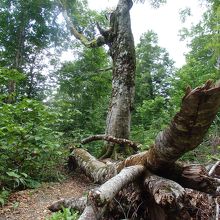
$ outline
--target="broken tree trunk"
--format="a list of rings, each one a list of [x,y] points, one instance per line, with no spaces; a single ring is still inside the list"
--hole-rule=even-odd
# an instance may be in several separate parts
[[[96,181],[102,183],[107,180],[108,181],[95,190],[90,191],[87,202],[84,215],[88,214],[93,215],[93,219],[99,219],[106,218],[106,213],[112,213],[112,207],[125,207],[130,210],[129,205],[129,199],[125,202],[117,197],[121,194],[125,197],[132,197],[132,192],[127,194],[120,193],[127,189],[134,192],[138,192],[140,196],[132,205],[137,208],[133,212],[144,218],[156,219],[159,215],[164,216],[159,219],[165,219],[172,215],[172,219],[178,218],[187,219],[193,213],[183,209],[185,202],[190,210],[194,210],[191,203],[186,199],[184,187],[200,190],[207,193],[217,195],[217,184],[214,178],[210,177],[205,169],[200,165],[191,165],[183,166],[175,162],[186,152],[192,150],[200,144],[207,130],[211,124],[220,106],[220,87],[213,85],[209,80],[204,86],[192,90],[188,90],[182,101],[182,105],[180,111],[176,114],[168,128],[166,129],[157,136],[155,143],[148,151],[133,155],[121,162],[106,164],[97,160],[82,149],[74,149],[72,155],[75,159],[76,163],[91,177]],[[148,200],[155,201],[151,210],[161,210],[155,215],[154,211],[149,211],[146,215],[146,200],[143,195],[148,195]],[[128,218],[128,216],[122,208],[120,217]],[[132,184],[137,180],[142,179],[137,185]],[[150,174],[152,172],[158,175]],[[111,219],[108,215],[107,219]],[[127,167],[131,169],[124,169]]]
[[[144,164],[148,168],[157,172],[165,170],[170,167],[172,167],[175,161],[180,158],[183,154],[196,148],[202,141],[208,129],[212,123],[219,109],[220,105],[220,87],[215,85],[209,80],[204,86],[196,88],[192,90],[188,89],[185,95],[182,100],[182,104],[180,110],[174,117],[170,125],[163,131],[158,134],[156,138],[155,143],[145,154],[140,157],[139,155],[130,157],[123,161],[121,165],[123,167],[137,164],[138,163]]]
[[[130,14],[130,10],[133,4],[132,0],[119,0],[116,10],[111,14],[110,19],[111,32],[112,40],[109,45],[110,51],[110,55],[112,59],[113,63],[112,84],[112,93],[106,123],[106,130],[104,134],[119,138],[129,139],[130,131],[131,111],[133,107],[134,96],[135,88],[135,73],[136,65],[135,50],[134,41],[131,29]],[[113,144],[108,144],[108,148],[106,154],[103,155],[103,158],[110,157],[117,158],[117,147]],[[120,147],[120,151],[129,154],[131,150],[128,145],[122,144]]]

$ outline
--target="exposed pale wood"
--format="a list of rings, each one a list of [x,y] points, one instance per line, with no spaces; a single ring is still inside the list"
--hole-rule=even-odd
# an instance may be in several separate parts
[[[220,165],[220,161],[217,161],[212,167],[209,172],[209,176],[211,176],[215,171],[216,167]]]
[[[93,206],[88,205],[90,206],[86,206],[86,207],[81,215],[78,220],[97,220],[96,216],[92,207]]]
[[[137,166],[132,166],[125,168],[118,174],[103,184],[98,188],[91,191],[90,191],[89,195],[89,199],[92,200],[95,205],[99,207],[104,205],[110,202],[120,190],[128,184],[132,182],[137,179],[143,174],[145,169],[144,167],[140,165],[135,165]]]

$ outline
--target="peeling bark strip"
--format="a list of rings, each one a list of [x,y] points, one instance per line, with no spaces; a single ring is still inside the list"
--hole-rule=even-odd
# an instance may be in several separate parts
[[[199,87],[193,90],[189,90],[185,95],[182,101],[182,105],[180,111],[176,114],[168,128],[158,134],[155,141],[155,145],[150,151],[151,156],[152,160],[147,161],[156,169],[165,165],[171,164],[181,157],[184,153],[194,149],[201,143],[207,131],[214,119],[219,109],[220,105],[220,87],[213,85],[211,81],[207,81],[203,87]]]
[[[139,144],[133,142],[129,140],[120,138],[116,138],[112,136],[108,135],[93,135],[95,136],[91,136],[82,140],[81,143],[84,144],[90,143],[90,142],[98,140],[103,140],[114,143],[121,145],[126,145],[130,146],[135,150],[137,150],[139,145]]]

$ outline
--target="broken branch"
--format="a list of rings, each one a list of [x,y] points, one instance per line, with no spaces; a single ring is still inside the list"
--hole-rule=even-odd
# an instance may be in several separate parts
[[[76,39],[80,40],[83,45],[89,48],[93,48],[103,46],[105,43],[106,45],[105,38],[102,36],[97,37],[97,39],[94,39],[90,41],[82,34],[78,32],[69,16],[67,12],[68,11],[66,7],[65,2],[62,1],[64,0],[59,0],[59,1],[62,11],[63,16],[71,32]]]
[[[97,207],[103,206],[111,201],[122,188],[128,184],[135,180],[140,176],[142,175],[145,169],[144,166],[138,165],[134,166],[132,166],[125,168],[118,174],[103,184],[98,188],[91,191],[90,190],[89,196],[89,200],[91,200]]]
[[[104,135],[93,135],[95,136],[91,136],[82,140],[81,142],[82,144],[86,144],[90,142],[99,140],[103,140],[114,143],[122,145],[124,144],[129,146],[133,148],[135,150],[137,150],[139,145],[139,144],[136,143],[126,139],[113,137],[114,136]]]
[[[212,167],[209,172],[209,176],[213,176],[212,175],[215,171],[216,167],[219,166],[220,162],[220,161],[217,161]]]

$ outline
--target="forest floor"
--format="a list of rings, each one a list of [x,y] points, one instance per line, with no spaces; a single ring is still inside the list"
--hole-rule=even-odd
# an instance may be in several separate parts
[[[44,220],[50,217],[52,214],[47,207],[56,201],[62,198],[80,197],[91,189],[97,186],[90,181],[85,175],[78,171],[73,174],[67,176],[65,180],[61,182],[47,183],[43,183],[39,188],[20,191],[11,194],[8,204],[2,208],[0,208],[0,220]],[[190,199],[192,204],[196,207],[194,211],[191,211],[195,214],[193,219],[209,220],[214,219],[218,219],[216,216],[216,205],[213,198],[212,198],[206,194],[192,190],[187,189],[187,193]],[[218,198],[218,204],[220,204],[220,195]],[[220,212],[218,215],[220,216]]]
[[[61,183],[58,182],[54,183],[43,183],[39,188],[20,191],[14,193],[10,196],[8,204],[2,208],[0,208],[0,220],[44,220],[52,214],[47,208],[50,205],[54,202],[62,198],[81,197],[83,193],[90,189],[94,187],[94,186],[83,174],[79,173],[75,173],[74,175],[70,176],[65,180]]]

